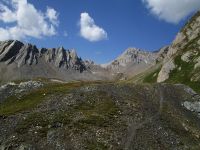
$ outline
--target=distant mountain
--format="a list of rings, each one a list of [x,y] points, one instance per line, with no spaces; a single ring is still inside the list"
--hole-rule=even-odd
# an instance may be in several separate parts
[[[153,66],[157,63],[163,60],[168,50],[168,47],[164,47],[157,51],[153,52],[151,52],[135,48],[129,48],[122,53],[121,55],[111,62],[110,63],[101,65],[103,67],[109,70],[110,72],[115,73],[122,73],[126,76],[128,77],[136,75]]]
[[[55,78],[63,80],[93,80],[102,79],[104,78],[97,75],[94,76],[83,60],[78,56],[75,50],[66,50],[62,47],[58,48],[45,49],[47,48],[38,49],[35,45],[25,44],[19,41],[15,40],[9,40],[7,41],[0,42],[0,80],[6,81],[15,80],[19,80],[35,78],[41,77],[42,78]]]

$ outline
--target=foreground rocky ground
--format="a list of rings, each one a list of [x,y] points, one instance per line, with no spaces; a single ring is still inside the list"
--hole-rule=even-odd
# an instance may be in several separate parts
[[[187,149],[199,149],[200,145],[200,123],[199,119],[200,107],[200,99],[199,95],[189,88],[182,85],[161,84],[147,85],[138,85],[123,83],[114,83],[88,82],[60,83],[44,81],[27,81],[29,82],[11,83],[1,86],[0,91],[0,150],[35,150],[40,149],[57,150],[70,149],[74,150],[97,149],[109,149],[113,150],[122,149],[126,150],[133,149],[145,150],[150,149],[176,149],[180,150]]]

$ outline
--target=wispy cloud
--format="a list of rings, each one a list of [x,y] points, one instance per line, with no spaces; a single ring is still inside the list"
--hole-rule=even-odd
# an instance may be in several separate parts
[[[6,3],[2,1],[2,4],[0,1],[0,20],[4,23],[6,27],[0,27],[0,40],[15,39],[25,39],[28,37],[40,38],[46,36],[52,36],[56,34],[56,26],[57,28],[59,22],[58,19],[58,13],[53,8],[47,7],[47,11],[43,13],[39,10],[36,9],[33,4],[28,3],[27,0],[8,0],[10,1]],[[15,25],[11,26],[11,23]]]
[[[92,42],[94,42],[102,40],[107,39],[107,32],[102,28],[96,25],[94,20],[88,13],[84,12],[85,13],[81,13],[80,24],[80,35],[84,38]]]
[[[157,16],[159,19],[164,20],[167,22],[176,24],[186,17],[191,13],[199,9],[200,9],[200,0],[142,0],[143,2],[153,15]]]

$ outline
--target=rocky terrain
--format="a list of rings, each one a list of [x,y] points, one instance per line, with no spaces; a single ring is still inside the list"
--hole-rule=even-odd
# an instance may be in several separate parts
[[[187,86],[166,84],[144,85],[138,85],[123,83],[82,82],[66,83],[58,83],[46,81],[30,81],[28,82],[16,83],[4,85],[0,88],[4,90],[0,95],[7,93],[13,93],[9,97],[2,99],[0,107],[0,149],[5,150],[10,149],[23,150],[27,149],[31,150],[44,149],[60,150],[67,149],[114,149],[112,150],[121,149],[127,150],[132,149],[181,149],[198,149],[200,145],[200,122],[199,118],[200,108],[200,96]],[[27,85],[32,90],[27,90],[26,86],[22,86],[21,90],[25,89],[26,91],[22,92],[14,92],[13,88],[21,85]]]

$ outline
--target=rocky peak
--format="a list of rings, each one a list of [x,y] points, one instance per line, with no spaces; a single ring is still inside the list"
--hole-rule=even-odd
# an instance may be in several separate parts
[[[20,67],[20,66],[28,64],[29,65],[37,64],[38,63],[39,51],[35,45],[27,44],[25,44],[20,50],[19,54],[17,55],[16,60],[18,63],[18,67]]]
[[[79,64],[80,65],[81,64],[80,59],[77,55],[77,54],[75,50],[66,50],[62,47],[58,48],[48,49],[46,53],[44,54],[45,56],[46,61],[49,62],[53,62],[56,66],[60,68],[64,68],[66,69],[70,68],[70,67],[78,69],[77,68],[77,67],[80,68]]]
[[[15,63],[19,67],[20,67],[24,65],[36,65],[40,59],[44,59],[47,63],[53,63],[56,67],[66,69],[73,69],[82,71],[85,69],[84,64],[81,59],[77,56],[77,54],[75,50],[65,50],[64,47],[54,48],[49,49],[43,48],[39,50],[38,49],[35,45],[29,44],[25,44],[19,41],[15,40],[7,40],[9,41],[4,41],[0,42],[0,62],[4,62],[8,65],[13,63],[14,61]]]
[[[1,42],[0,45],[0,62],[4,62],[9,60],[10,59],[15,59],[15,56],[19,53],[20,49],[24,46],[24,44],[16,40],[7,40],[9,41]]]
[[[126,67],[128,65],[133,64],[131,65],[143,63],[147,64],[151,64],[154,63],[156,56],[156,54],[149,52],[144,51],[140,49],[134,48],[128,48],[125,52],[113,61],[110,63],[106,65],[102,65],[105,67],[111,67],[111,68],[115,67],[115,68],[120,66],[122,67]]]
[[[78,58],[77,53],[75,49],[73,49],[70,51],[70,55],[72,59],[76,60]]]
[[[117,58],[117,60],[120,64],[121,63],[122,66],[124,66],[128,63],[143,63],[141,62],[147,63],[145,64],[152,63],[155,59],[155,54],[150,52],[144,51],[140,49],[134,48],[128,48],[122,55]]]

